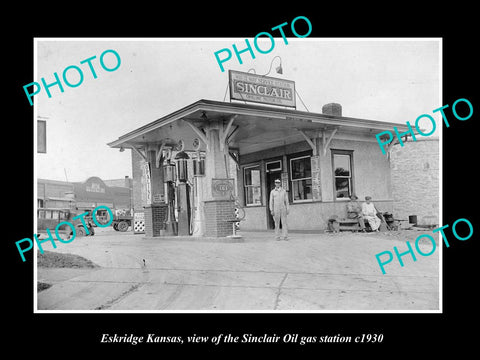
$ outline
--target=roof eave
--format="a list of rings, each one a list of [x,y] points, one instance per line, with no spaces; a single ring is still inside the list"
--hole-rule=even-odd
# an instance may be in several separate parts
[[[220,111],[234,114],[245,115],[252,115],[264,117],[283,119],[294,118],[337,127],[346,126],[354,127],[362,129],[366,128],[381,131],[392,130],[396,126],[399,132],[404,132],[408,130],[408,126],[405,124],[355,118],[324,114],[314,113],[291,109],[277,108],[259,105],[224,102],[202,99],[130,132],[121,136],[116,140],[106,144],[112,148],[129,147],[128,142],[137,137],[164,126],[170,123],[183,118],[199,110],[208,111]]]

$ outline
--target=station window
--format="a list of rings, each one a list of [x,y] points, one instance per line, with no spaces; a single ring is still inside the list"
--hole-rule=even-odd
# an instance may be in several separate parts
[[[267,162],[266,165],[266,170],[267,174],[269,172],[281,171],[282,169],[282,162],[281,160],[277,160],[275,161]]]
[[[290,159],[291,178],[292,188],[292,196],[293,202],[297,202],[308,201],[312,199],[312,187],[311,164],[311,160],[310,156],[305,156],[301,157],[295,158]]]
[[[246,206],[262,205],[261,194],[260,169],[258,165],[256,166],[248,167],[244,168],[244,184],[245,202]]]
[[[333,171],[335,190],[335,199],[341,200],[344,199],[349,199],[353,192],[352,161],[352,151],[332,150],[332,157]]]

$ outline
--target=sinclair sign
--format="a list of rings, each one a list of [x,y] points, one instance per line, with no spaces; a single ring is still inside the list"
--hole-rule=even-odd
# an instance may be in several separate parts
[[[295,84],[293,81],[276,78],[229,70],[229,78],[230,98],[232,99],[253,102],[290,107],[296,108],[295,97]]]

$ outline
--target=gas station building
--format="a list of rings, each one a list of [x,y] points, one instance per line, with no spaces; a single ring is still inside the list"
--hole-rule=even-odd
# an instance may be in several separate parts
[[[241,205],[246,215],[240,223],[240,230],[265,230],[273,228],[273,219],[268,208],[269,194],[276,178],[281,179],[283,188],[287,190],[290,204],[288,224],[290,230],[326,230],[330,216],[336,215],[341,218],[346,216],[346,203],[353,193],[361,200],[369,194],[380,211],[392,211],[393,203],[389,155],[383,155],[375,137],[377,133],[396,127],[401,134],[408,131],[408,125],[342,116],[341,104],[333,103],[323,105],[321,113],[296,110],[294,82],[286,80],[232,71],[229,82],[231,100],[239,100],[244,102],[200,100],[119,137],[108,146],[115,148],[132,150],[134,219],[144,222],[146,237],[160,237],[166,235],[186,235],[210,237],[223,237],[233,234],[232,223],[235,219],[235,208]]]

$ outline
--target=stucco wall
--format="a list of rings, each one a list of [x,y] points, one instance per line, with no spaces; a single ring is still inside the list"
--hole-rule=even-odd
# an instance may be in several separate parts
[[[392,200],[391,188],[390,167],[388,159],[381,152],[376,142],[341,140],[334,139],[331,144],[326,156],[323,159],[322,166],[323,174],[322,178],[323,200],[328,201],[334,200],[332,165],[331,162],[331,149],[348,150],[353,150],[353,160],[354,192],[363,202],[365,196],[372,196],[374,200]]]
[[[288,227],[292,230],[324,230],[327,228],[328,220],[332,215],[336,215],[341,218],[346,217],[346,201],[338,201],[336,202],[318,202],[298,204],[294,204],[290,206],[290,211],[288,217]],[[260,207],[251,207],[245,208],[245,218],[240,224],[240,230],[267,230],[266,219],[266,209],[264,205]],[[379,211],[384,212],[392,212],[393,206],[392,201],[375,201],[375,204]]]
[[[290,214],[288,218],[290,229],[301,230],[325,230],[329,219],[333,214],[342,217],[346,217],[346,200],[335,200],[332,157],[331,149],[353,151],[353,186],[354,192],[362,202],[365,196],[372,196],[374,202],[380,211],[393,212],[390,165],[387,157],[383,155],[376,142],[368,141],[333,139],[325,156],[320,152],[321,182],[321,202],[292,203],[290,207]],[[300,152],[311,150],[306,142],[302,142],[282,147],[245,155],[240,157],[242,166],[258,163],[263,166],[265,161],[283,155],[290,155]],[[245,207],[246,217],[240,226],[241,229],[250,230],[263,230],[267,229],[266,220],[266,207]],[[263,206],[267,204],[268,194],[264,194],[265,188],[265,174],[263,170],[261,179],[262,183]],[[239,183],[240,197],[243,197],[242,180],[239,176]]]

